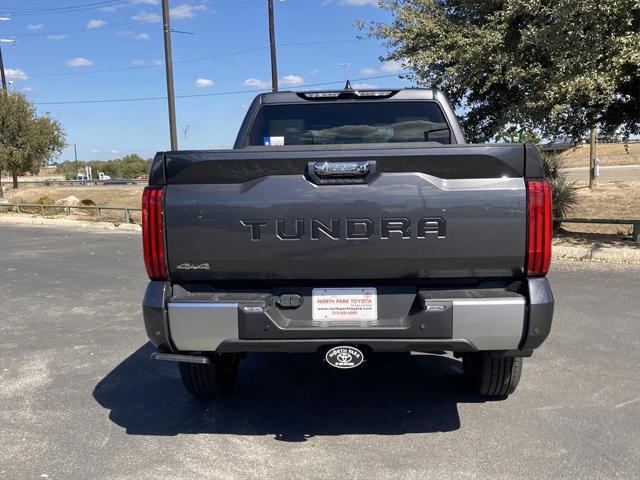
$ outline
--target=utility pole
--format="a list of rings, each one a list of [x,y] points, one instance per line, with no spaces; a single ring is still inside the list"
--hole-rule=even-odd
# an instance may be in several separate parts
[[[169,0],[162,0],[163,32],[164,30],[164,43],[165,63],[169,117],[170,135],[171,150],[177,151],[178,147],[176,125],[175,100],[173,77],[172,55],[171,46],[171,38],[170,17]]]
[[[10,40],[10,39],[0,39],[0,74],[3,92],[6,96],[7,92],[7,83],[6,79],[4,66],[2,54],[1,43],[11,43],[15,44],[15,39]],[[0,21],[10,21],[10,17],[0,15]]]
[[[596,127],[592,127],[590,134],[590,153],[589,186],[590,189],[595,189],[597,185],[596,169],[597,147],[597,131]]]
[[[7,93],[7,83],[5,73],[4,65],[3,61],[1,44],[3,39],[0,39],[0,74],[2,85],[2,89],[4,94],[6,95]]]
[[[271,66],[272,88],[272,92],[278,92],[278,77],[277,68],[276,47],[275,32],[274,21],[274,17],[273,0],[268,0],[268,12],[269,28],[270,48]]]
[[[351,65],[351,63],[340,63],[339,65],[343,70],[343,74],[345,82],[346,81],[348,80],[348,70]]]
[[[75,165],[75,169],[76,173],[75,173],[74,177],[77,176],[78,170],[78,165],[77,150],[77,146],[74,142],[74,151]]]
[[[0,73],[3,95],[7,95],[7,85],[2,54],[1,44],[3,39],[0,39]],[[0,163],[0,198],[4,197],[3,193],[2,178],[2,169]],[[10,18],[6,16],[0,16],[0,21],[10,21]]]

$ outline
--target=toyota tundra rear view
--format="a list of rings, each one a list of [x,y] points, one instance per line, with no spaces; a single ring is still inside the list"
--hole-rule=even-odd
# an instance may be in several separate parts
[[[451,107],[441,92],[431,89],[359,90],[348,89],[337,91],[259,94],[249,109],[232,150],[163,152],[156,154],[143,200],[143,239],[145,264],[150,279],[142,305],[147,334],[157,349],[153,358],[177,361],[185,388],[196,396],[211,397],[230,389],[236,380],[240,359],[248,352],[315,352],[329,365],[340,369],[367,368],[367,357],[378,352],[450,353],[461,358],[470,387],[483,396],[506,397],[518,386],[524,356],[528,358],[550,333],[554,300],[546,277],[551,257],[551,193],[535,146],[516,144],[467,144]]]

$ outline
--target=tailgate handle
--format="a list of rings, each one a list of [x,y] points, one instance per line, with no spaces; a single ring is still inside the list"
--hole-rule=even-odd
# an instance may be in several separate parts
[[[353,162],[316,162],[313,166],[314,173],[319,177],[339,177],[343,178],[358,177],[363,177],[368,175],[371,171],[371,165],[369,161],[355,161]]]

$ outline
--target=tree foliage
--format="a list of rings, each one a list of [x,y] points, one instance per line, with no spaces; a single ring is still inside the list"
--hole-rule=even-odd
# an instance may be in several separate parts
[[[640,133],[640,3],[636,0],[382,0],[382,5],[393,14],[390,22],[371,25],[370,33],[384,41],[390,52],[386,59],[402,61],[410,71],[408,76],[419,84],[437,87],[446,92],[454,105],[464,109],[463,123],[469,138],[484,142],[509,126],[538,131],[545,136],[568,135],[579,138],[591,127],[598,126],[608,133],[622,128],[627,134]]]
[[[46,164],[48,160],[60,153],[65,144],[64,132],[60,123],[47,114],[43,115],[38,115],[34,107],[24,95],[12,92],[8,94],[0,94],[0,169],[11,171],[14,181],[14,188],[18,188],[17,179],[18,174],[27,172],[38,173],[39,169]]]
[[[131,154],[119,159],[104,161],[83,161],[78,163],[83,170],[85,166],[91,166],[94,177],[97,177],[99,172],[103,172],[113,178],[135,178],[149,173],[151,166],[152,160],[142,158],[136,154]],[[71,179],[77,174],[76,169],[76,165],[74,161],[66,161],[57,164],[57,172],[66,176],[67,179]]]
[[[540,137],[534,130],[523,129],[516,126],[512,125],[496,133],[495,138],[498,142],[509,143],[526,143],[539,144],[541,141]]]

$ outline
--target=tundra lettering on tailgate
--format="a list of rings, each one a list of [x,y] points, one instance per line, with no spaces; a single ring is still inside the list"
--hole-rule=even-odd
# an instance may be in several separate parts
[[[274,235],[281,240],[299,240],[309,238],[314,241],[324,237],[334,240],[346,239],[351,240],[365,240],[373,237],[385,240],[395,238],[400,239],[419,238],[417,239],[436,238],[440,239],[446,237],[446,221],[441,217],[423,217],[415,221],[405,217],[383,217],[376,221],[370,218],[363,217],[361,218],[348,218],[344,219],[332,218],[328,220],[296,218],[290,219],[279,218],[275,220],[261,219],[252,220],[248,219],[240,220],[241,224],[249,229],[250,236],[252,241],[257,241],[262,239],[264,235]]]

